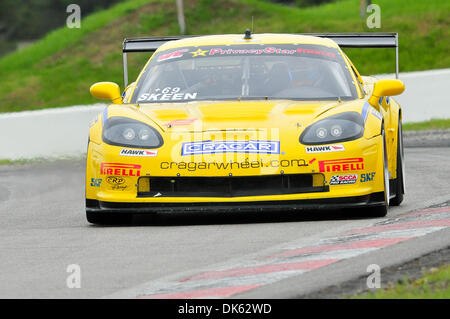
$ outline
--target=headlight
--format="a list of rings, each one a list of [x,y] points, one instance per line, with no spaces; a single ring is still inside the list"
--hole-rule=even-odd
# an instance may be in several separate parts
[[[364,132],[364,121],[361,115],[356,112],[346,112],[323,119],[307,127],[300,137],[300,143],[307,145],[329,144],[330,143],[347,141],[356,139],[362,137]]]
[[[103,128],[103,141],[108,144],[112,145],[141,148],[155,148],[159,147],[163,144],[163,140],[160,134],[152,127],[144,123],[131,119],[123,117],[111,117],[106,122]]]

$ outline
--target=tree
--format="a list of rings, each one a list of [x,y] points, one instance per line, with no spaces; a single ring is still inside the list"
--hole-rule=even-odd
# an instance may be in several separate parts
[[[371,4],[371,0],[360,0],[360,14],[362,19],[364,19],[366,14],[366,10],[367,6]]]
[[[184,13],[183,0],[176,0],[177,10],[178,23],[180,28],[180,32],[181,34],[185,34],[186,30],[185,19]]]

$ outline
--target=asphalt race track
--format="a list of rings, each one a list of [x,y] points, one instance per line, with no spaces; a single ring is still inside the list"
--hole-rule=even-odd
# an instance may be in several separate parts
[[[363,218],[363,211],[328,211],[324,212],[252,214],[164,214],[154,217],[136,217],[132,225],[109,227],[92,226],[85,221],[84,204],[84,161],[57,161],[45,163],[0,166],[0,298],[90,298],[113,297],[167,298],[174,297],[243,297],[260,298],[297,297],[365,274],[368,264],[375,264],[385,267],[410,260],[423,254],[450,246],[450,148],[408,148],[406,152],[407,193],[403,205],[391,208],[386,218]],[[81,272],[81,288],[68,289],[66,280],[69,275],[66,268],[72,264],[80,265]]]

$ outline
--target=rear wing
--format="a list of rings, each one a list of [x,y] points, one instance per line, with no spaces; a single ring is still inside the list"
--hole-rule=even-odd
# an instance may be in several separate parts
[[[127,53],[148,52],[155,52],[160,46],[169,41],[179,40],[190,36],[170,36],[168,37],[159,37],[137,38],[125,38],[123,42],[123,47],[122,51],[123,57],[124,79],[124,88],[128,87],[128,80]]]
[[[398,33],[306,33],[298,35],[307,35],[325,38],[329,38],[333,40],[342,48],[395,48],[396,78],[399,78]],[[192,36],[171,36],[169,37],[159,37],[137,38],[128,38],[124,39],[123,46],[124,87],[127,88],[128,83],[127,53],[140,52],[154,52],[162,45],[167,42],[190,37]]]

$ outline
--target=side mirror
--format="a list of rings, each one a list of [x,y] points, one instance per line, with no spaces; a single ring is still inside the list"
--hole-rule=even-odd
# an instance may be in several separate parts
[[[99,82],[94,84],[90,87],[90,91],[91,95],[97,98],[103,99],[110,100],[115,104],[123,104],[123,102],[121,96],[120,89],[119,85],[113,82]]]
[[[375,82],[372,94],[369,99],[369,103],[373,106],[377,105],[380,98],[384,96],[393,96],[401,94],[404,91],[405,87],[402,81],[394,79],[387,79],[381,80]]]

